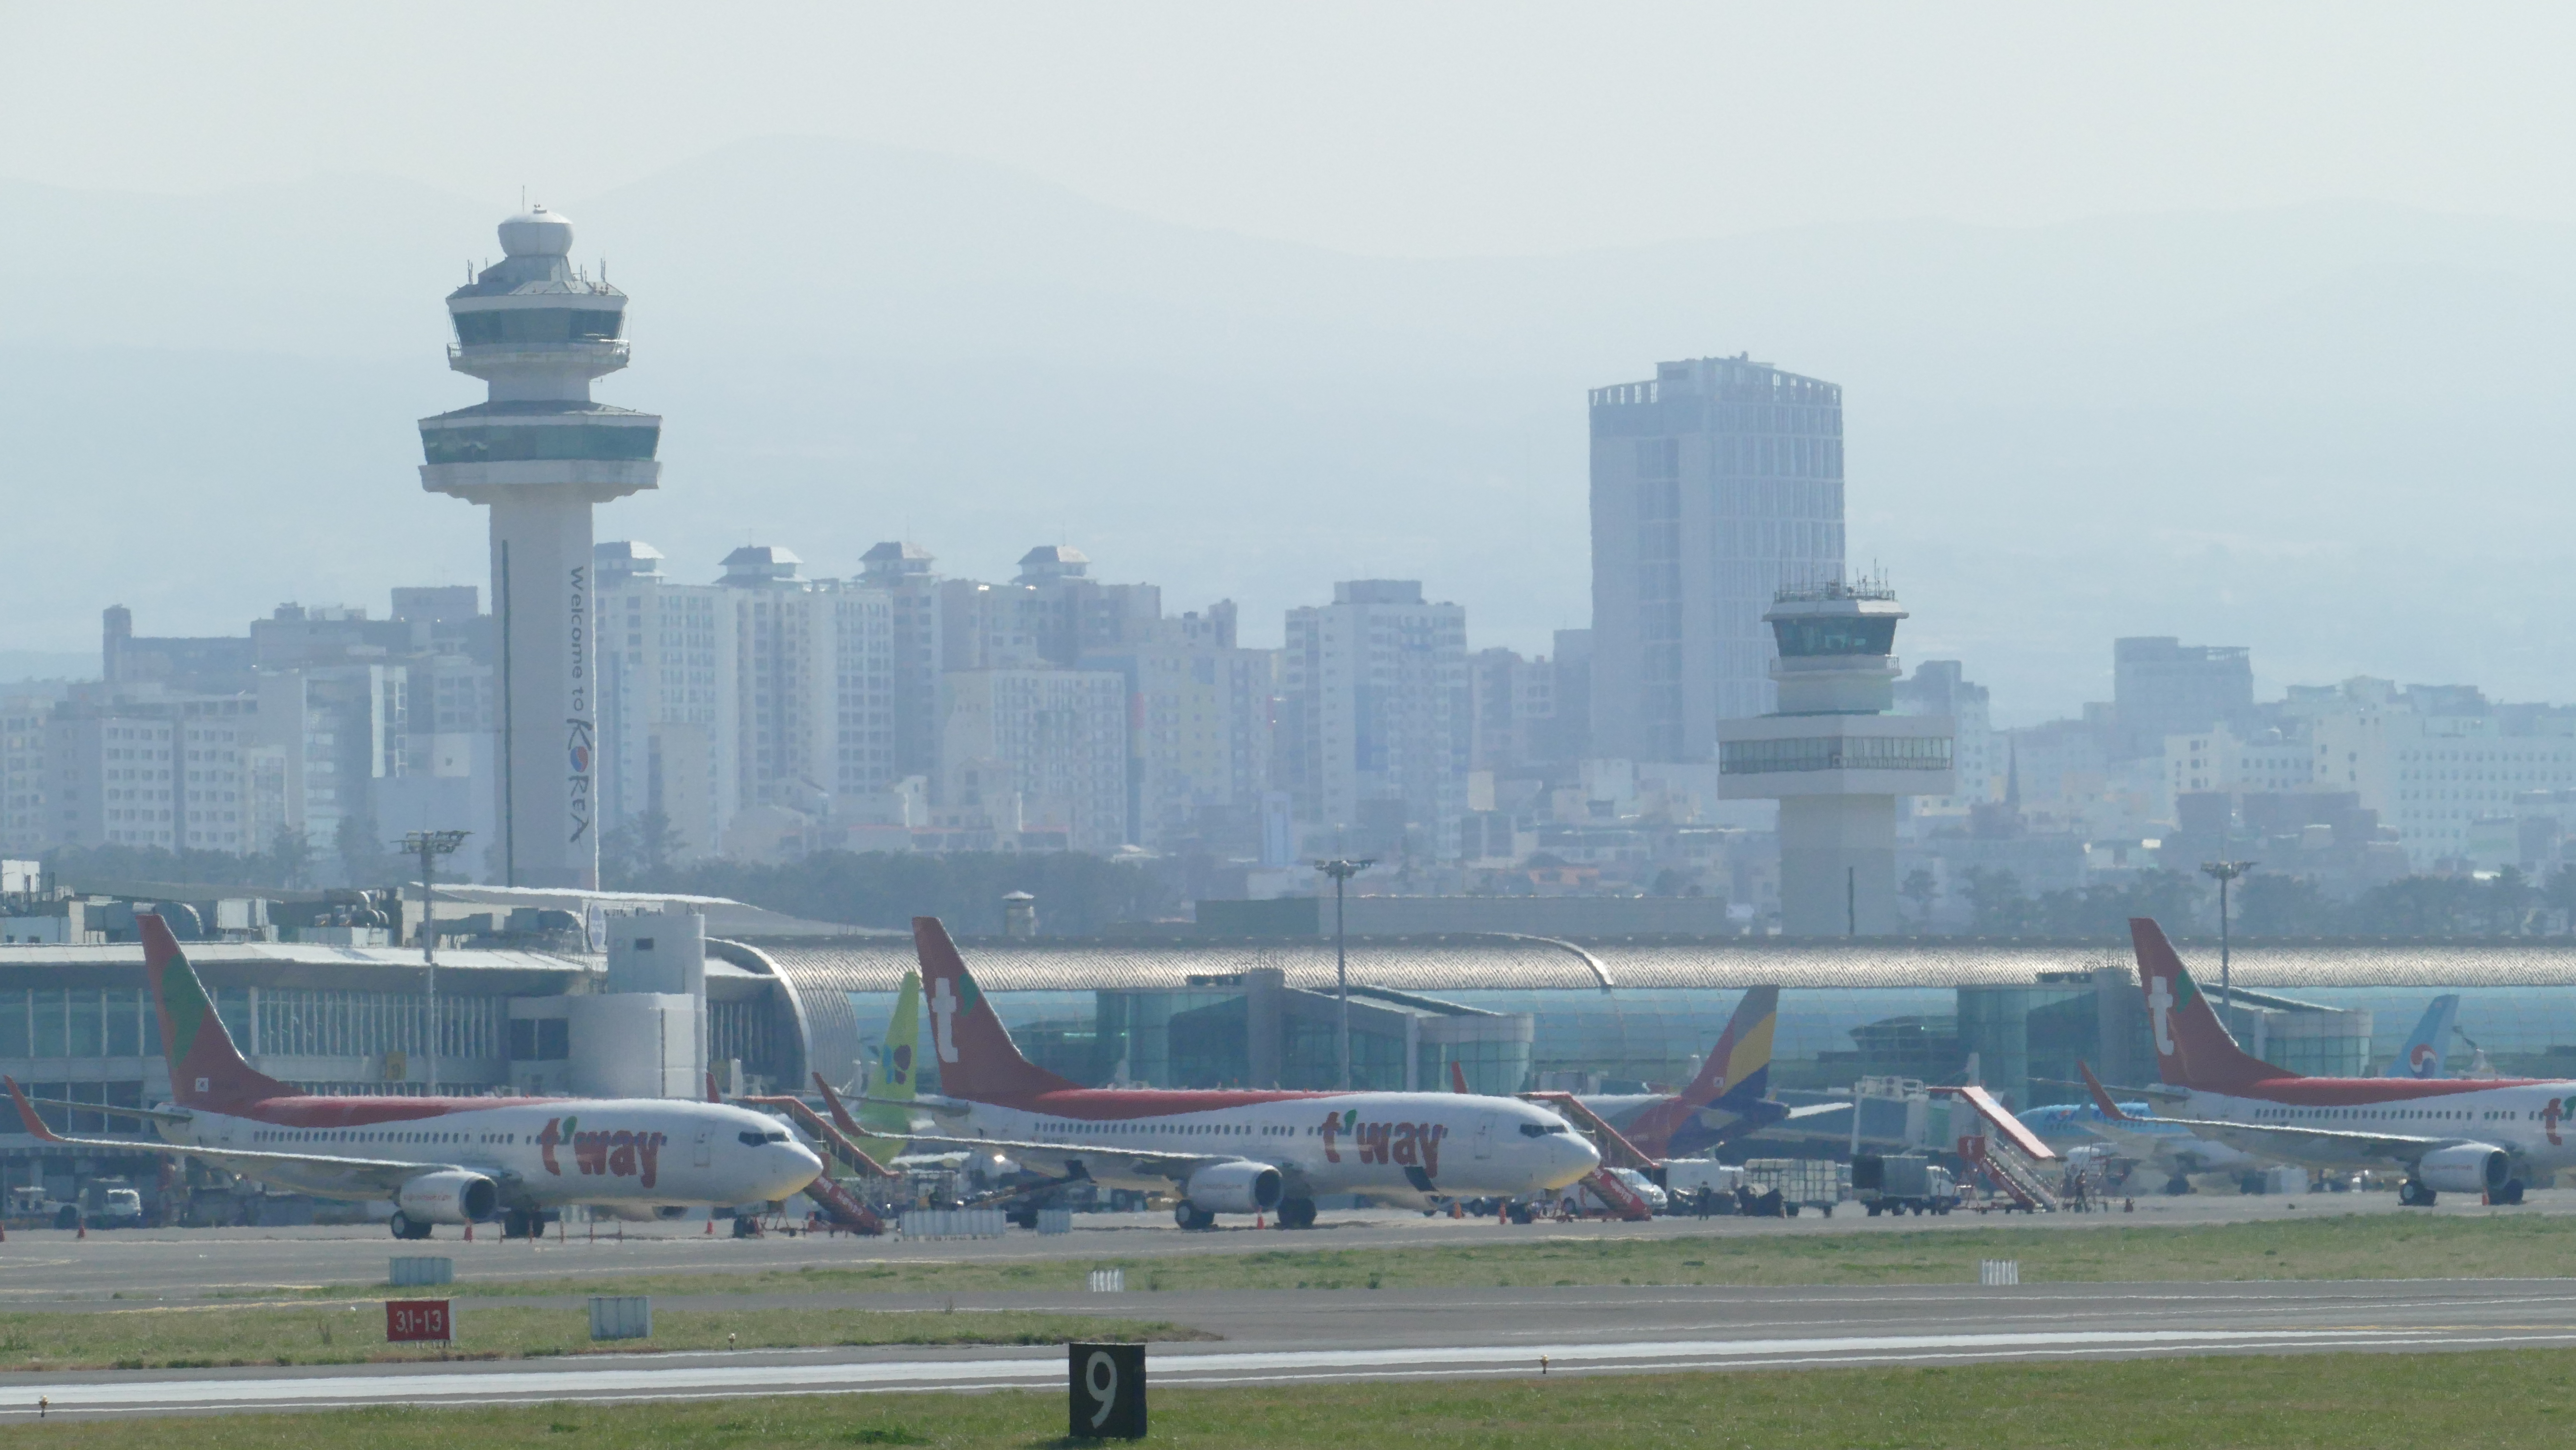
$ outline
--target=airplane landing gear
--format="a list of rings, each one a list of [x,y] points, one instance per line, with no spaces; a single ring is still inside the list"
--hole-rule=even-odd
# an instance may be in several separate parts
[[[1175,1221],[1183,1230],[1198,1231],[1212,1230],[1216,1225],[1216,1216],[1212,1211],[1204,1210],[1185,1200],[1175,1207]]]
[[[2408,1179],[2399,1186],[2398,1199],[2400,1206],[2434,1206],[2438,1197],[2437,1192],[2424,1186],[2416,1180]]]
[[[397,1210],[388,1222],[393,1238],[407,1241],[428,1239],[431,1235],[433,1226],[427,1222],[415,1222],[403,1211]]]
[[[1288,1198],[1281,1201],[1277,1207],[1278,1224],[1284,1229],[1311,1229],[1316,1221],[1317,1209],[1312,1198]]]
[[[2520,1179],[2511,1179],[2502,1188],[2492,1193],[2489,1200],[2493,1205],[2506,1206],[2517,1205],[2523,1202],[2525,1186]]]

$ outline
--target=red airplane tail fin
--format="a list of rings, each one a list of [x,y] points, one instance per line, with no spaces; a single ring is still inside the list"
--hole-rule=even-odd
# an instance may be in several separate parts
[[[2130,924],[2149,1020],[2150,1035],[2162,1080],[2169,1085],[2204,1091],[2231,1092],[2260,1081],[2300,1076],[2243,1052],[2192,978],[2158,924],[2151,918],[2132,918]]]
[[[826,1105],[830,1118],[843,1133],[853,1137],[867,1136],[866,1132],[847,1110],[838,1093],[818,1071],[811,1076]]]
[[[183,1108],[299,1095],[294,1089],[251,1068],[235,1046],[212,1001],[162,917],[154,912],[136,915],[145,947],[146,973],[158,1017],[175,1101]]]
[[[1007,1105],[1045,1092],[1075,1089],[1078,1085],[1025,1060],[975,981],[941,922],[936,917],[915,917],[914,928],[943,1094],[966,1099]]]

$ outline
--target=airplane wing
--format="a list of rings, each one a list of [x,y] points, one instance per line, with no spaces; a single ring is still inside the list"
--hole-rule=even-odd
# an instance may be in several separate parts
[[[186,1111],[145,1108],[43,1098],[29,1098],[38,1108],[52,1108],[184,1125],[193,1121],[192,1115]]]
[[[1056,1164],[1113,1162],[1123,1164],[1134,1174],[1183,1179],[1200,1167],[1219,1162],[1250,1161],[1247,1155],[1236,1153],[1171,1153],[1118,1146],[1026,1141],[917,1134],[907,1136],[909,1144],[932,1144],[946,1151],[967,1150],[1003,1153],[1022,1162],[1051,1162]]]
[[[199,1158],[237,1174],[251,1178],[292,1180],[302,1185],[325,1179],[345,1187],[378,1189],[389,1196],[412,1178],[446,1167],[464,1166],[391,1161],[316,1154],[295,1154],[223,1148],[209,1148],[139,1139],[76,1138],[59,1135],[47,1126],[14,1079],[0,1075],[0,1082],[15,1102],[26,1130],[43,1142],[65,1146],[88,1147],[125,1154],[142,1153]],[[83,1109],[95,1109],[101,1105],[77,1104]]]

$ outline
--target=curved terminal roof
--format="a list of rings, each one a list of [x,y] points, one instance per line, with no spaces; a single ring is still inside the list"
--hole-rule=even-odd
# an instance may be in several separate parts
[[[1660,988],[1738,989],[1768,983],[1811,989],[2029,984],[2040,974],[2135,968],[2126,944],[1962,938],[1791,942],[1778,939],[1559,939],[1481,934],[1351,939],[1348,966],[1353,981],[1411,991]],[[1329,990],[1334,980],[1334,948],[1328,939],[1197,940],[968,939],[959,943],[980,985],[990,991],[1179,989],[1200,977],[1263,967],[1282,969],[1290,986]],[[2510,939],[2480,942],[2342,941],[2243,944],[2233,952],[2233,979],[2249,987],[2289,990],[2337,986],[2576,986],[2576,940]],[[916,961],[908,939],[744,939],[796,981],[839,991],[892,991]],[[2184,944],[2184,955],[2196,968],[2215,974],[2216,945]]]

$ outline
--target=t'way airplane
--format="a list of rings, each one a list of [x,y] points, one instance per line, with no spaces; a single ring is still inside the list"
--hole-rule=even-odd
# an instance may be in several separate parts
[[[1185,1228],[1212,1228],[1217,1214],[1276,1211],[1283,1227],[1311,1226],[1318,1195],[1345,1194],[1419,1207],[1435,1196],[1520,1196],[1554,1192],[1594,1172],[1600,1155],[1559,1116],[1518,1099],[1441,1093],[1083,1088],[1024,1059],[937,919],[920,916],[913,924],[944,1096],[916,1096],[910,1104],[961,1125],[958,1135],[912,1134],[917,1144],[1004,1152],[1025,1166],[1118,1187],[1180,1195],[1176,1219]]]
[[[2157,1119],[2271,1160],[2316,1167],[2403,1167],[2400,1203],[2429,1206],[2440,1192],[2486,1193],[2496,1202],[2519,1202],[2522,1185],[2515,1167],[2552,1168],[2576,1161],[2564,1124],[2576,1111],[2576,1081],[2303,1077],[2241,1051],[2153,919],[2135,918],[2131,927],[2160,1073],[2167,1084],[2187,1092],[2187,1114]],[[2084,1077],[2105,1117],[2115,1124],[2128,1120],[2086,1067]]]
[[[1829,1103],[1793,1108],[1766,1097],[1780,987],[1765,984],[1748,990],[1692,1083],[1678,1094],[1584,1095],[1578,1100],[1646,1155],[1659,1159],[1694,1155],[1787,1119],[1850,1111],[1849,1104]]]
[[[395,1238],[426,1239],[435,1224],[466,1224],[506,1212],[509,1231],[531,1233],[546,1210],[577,1202],[635,1218],[692,1206],[723,1207],[789,1197],[819,1176],[821,1161],[770,1118],[739,1107],[665,1099],[456,1098],[305,1095],[252,1069],[240,1055],[161,916],[138,913],[175,1103],[147,1110],[72,1103],[63,1107],[150,1120],[165,1142],[65,1138],[48,1128],[13,1080],[4,1080],[29,1132],[49,1143],[200,1158],[230,1172],[302,1193],[341,1200],[392,1200]]]

